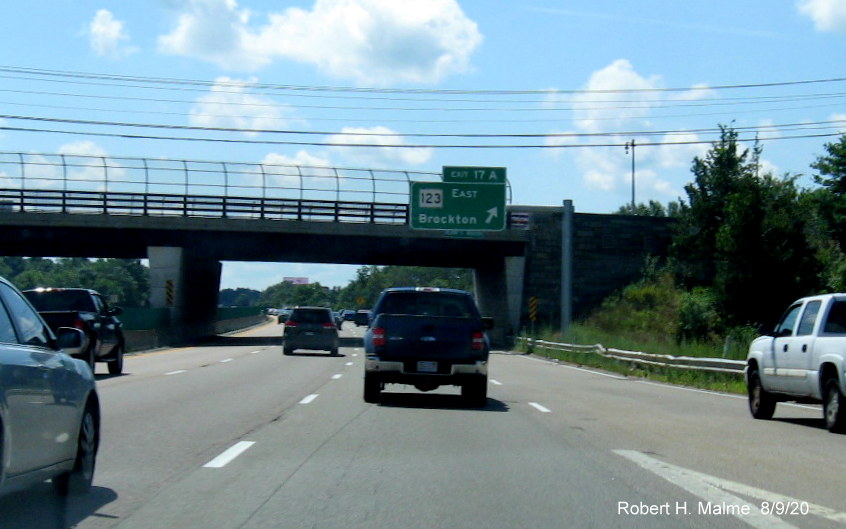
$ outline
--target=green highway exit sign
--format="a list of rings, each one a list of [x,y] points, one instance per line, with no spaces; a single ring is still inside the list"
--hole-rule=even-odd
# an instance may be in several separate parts
[[[410,205],[410,226],[414,229],[454,230],[495,231],[504,230],[506,225],[506,188],[504,180],[500,183],[415,182],[411,182]]]
[[[506,184],[506,168],[502,167],[481,167],[471,166],[467,167],[457,166],[443,166],[443,182],[465,183]]]

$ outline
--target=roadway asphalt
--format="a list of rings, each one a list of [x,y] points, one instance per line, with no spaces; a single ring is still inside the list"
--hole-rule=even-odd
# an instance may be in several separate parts
[[[283,356],[280,326],[268,325],[197,347],[161,351],[127,357],[124,376],[111,377],[98,365],[98,385],[103,405],[103,438],[93,492],[84,498],[56,499],[49,484],[0,498],[0,528],[7,529],[153,529],[386,528],[397,529],[654,527],[781,528],[846,527],[846,460],[843,456],[846,437],[825,432],[818,408],[780,404],[774,421],[753,421],[742,397],[686,389],[566,366],[528,356],[498,352],[491,356],[489,399],[485,409],[466,408],[455,387],[424,394],[406,386],[392,386],[380,406],[362,402],[363,351],[358,340],[364,330],[345,323],[340,357],[314,352]],[[790,510],[780,516],[768,510]]]

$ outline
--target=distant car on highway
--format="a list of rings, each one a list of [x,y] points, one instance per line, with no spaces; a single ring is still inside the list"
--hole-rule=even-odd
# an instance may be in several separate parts
[[[356,326],[368,326],[369,324],[370,310],[363,309],[357,311],[353,316],[353,320]]]
[[[72,358],[68,353],[76,352],[84,347],[84,333],[78,329],[63,327],[55,334],[21,293],[7,280],[0,278],[0,495],[51,479],[57,494],[86,493],[91,487],[100,437],[100,408],[93,373],[84,361]]]
[[[32,304],[55,333],[60,327],[75,327],[85,332],[88,340],[88,348],[82,351],[77,357],[86,360],[93,372],[96,362],[107,362],[109,374],[122,374],[125,346],[122,324],[118,318],[122,311],[121,307],[112,307],[101,294],[94,290],[81,288],[38,288],[24,291],[24,295]]]
[[[337,324],[334,315],[330,309],[318,307],[298,307],[293,309],[285,325],[283,337],[283,353],[290,356],[296,349],[325,350],[334,355],[338,355],[339,339]]]

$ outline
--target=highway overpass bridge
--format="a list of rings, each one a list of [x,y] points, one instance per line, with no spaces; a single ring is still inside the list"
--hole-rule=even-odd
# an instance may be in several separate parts
[[[473,269],[479,308],[498,322],[491,339],[501,345],[528,321],[528,299],[537,298],[539,324],[564,327],[639,274],[646,255],[663,255],[669,242],[670,224],[666,219],[611,215],[577,214],[568,200],[559,207],[508,206],[509,218],[504,231],[479,232],[410,229],[407,202],[382,201],[383,195],[395,201],[413,179],[434,181],[436,174],[403,172],[401,178],[381,177],[369,171],[360,190],[349,190],[351,176],[341,176],[341,170],[322,168],[315,174],[296,167],[297,186],[279,188],[268,185],[268,175],[278,174],[278,169],[252,168],[240,172],[263,178],[259,185],[244,185],[232,176],[237,172],[223,163],[224,182],[209,185],[208,169],[191,168],[184,161],[178,193],[150,178],[150,160],[144,160],[142,180],[125,178],[130,162],[123,161],[121,179],[113,159],[75,161],[71,167],[66,156],[61,158],[61,176],[33,177],[33,162],[19,154],[15,178],[0,168],[0,229],[1,255],[57,257],[145,258],[150,261],[151,305],[171,308],[173,326],[185,340],[209,334],[213,328],[222,261],[300,262],[455,267]],[[90,186],[92,166],[106,173],[105,178]],[[88,173],[84,182],[68,177],[82,170]],[[203,174],[203,184],[192,183],[193,171]],[[401,189],[385,191],[398,180]],[[316,185],[306,180],[323,177]]]

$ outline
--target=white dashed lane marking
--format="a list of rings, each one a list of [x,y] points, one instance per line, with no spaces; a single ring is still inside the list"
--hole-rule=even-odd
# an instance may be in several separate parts
[[[255,442],[244,441],[237,443],[225,451],[209,462],[204,465],[204,468],[222,468],[228,464],[252,446]]]

